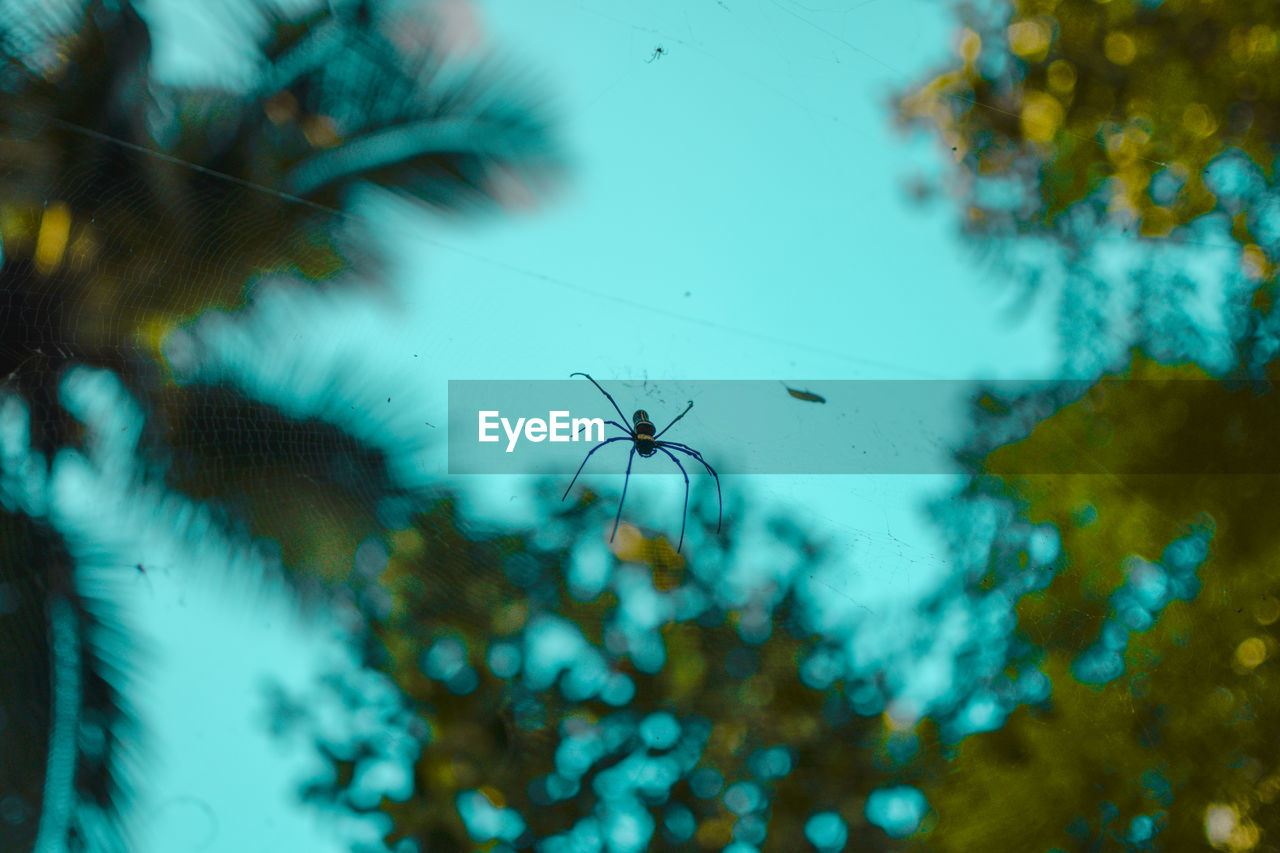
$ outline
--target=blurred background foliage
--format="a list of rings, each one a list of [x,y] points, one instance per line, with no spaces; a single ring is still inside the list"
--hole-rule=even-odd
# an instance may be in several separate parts
[[[364,219],[336,208],[354,186],[370,181],[446,211],[463,212],[498,204],[515,180],[544,189],[559,163],[542,102],[488,60],[452,61],[444,44],[395,38],[403,19],[368,2],[340,3],[296,21],[265,5],[252,6],[259,77],[251,86],[181,87],[150,77],[150,33],[129,2],[29,4],[14,0],[0,8],[0,38],[9,58],[0,82],[5,97],[0,154],[0,222],[5,238],[3,342],[0,370],[49,410],[38,412],[36,442],[45,450],[72,437],[43,434],[58,425],[56,393],[45,386],[71,361],[110,367],[145,395],[173,387],[160,351],[171,331],[209,309],[241,307],[264,276],[289,273],[313,282],[332,281],[359,262],[366,288],[378,281],[376,242]]]
[[[1136,251],[1222,239],[1239,251],[1214,325],[1181,304],[1204,283],[1183,267],[1128,278],[1124,311],[1087,324],[1065,310],[1064,333],[1081,351],[1114,337],[1125,362],[1104,378],[1008,398],[976,392],[970,445],[956,449],[969,485],[933,508],[952,541],[956,572],[893,631],[900,657],[868,654],[875,615],[820,580],[849,566],[799,520],[763,515],[730,493],[724,531],[713,532],[709,493],[696,494],[683,557],[663,537],[625,523],[611,548],[604,544],[615,497],[582,490],[563,506],[554,483],[540,487],[541,523],[523,531],[479,529],[448,490],[413,491],[395,482],[382,453],[340,427],[285,411],[227,382],[202,378],[186,323],[212,309],[242,309],[262,275],[286,274],[329,287],[374,288],[379,264],[358,218],[338,212],[349,187],[368,180],[453,211],[501,201],[514,175],[535,188],[550,183],[559,161],[539,104],[485,62],[458,74],[439,44],[391,39],[397,19],[373,3],[349,3],[300,19],[262,12],[261,79],[247,90],[180,90],[147,82],[148,29],[128,3],[71,4],[68,19],[5,9],[0,214],[4,236],[2,369],[30,415],[32,456],[7,447],[0,592],[0,841],[16,850],[64,840],[71,849],[129,849],[116,814],[127,806],[127,643],[111,627],[111,605],[85,590],[41,501],[13,485],[59,448],[95,453],[92,430],[64,402],[68,367],[110,368],[149,415],[139,476],[214,507],[223,528],[274,545],[294,584],[346,620],[358,664],[327,673],[310,696],[275,690],[273,726],[314,739],[327,767],[303,792],[313,801],[380,818],[395,849],[639,849],[1120,850],[1280,850],[1274,804],[1280,785],[1269,673],[1280,611],[1274,566],[1271,360],[1278,348],[1271,297],[1280,242],[1272,190],[1277,42],[1270,3],[1065,1],[965,7],[959,62],[900,102],[902,120],[932,126],[956,158],[948,179],[966,228],[1003,246],[1058,244],[1065,279],[1111,289],[1092,247],[1116,237]],[[901,698],[908,671],[942,647],[951,655],[952,687],[927,708]],[[1228,364],[1198,345],[1217,334],[1230,342]],[[347,710],[341,723],[318,711],[321,693]],[[817,598],[846,608],[833,622]]]
[[[864,817],[868,795],[898,774],[891,757],[895,742],[911,736],[876,716],[851,710],[850,694],[866,707],[883,706],[886,697],[881,674],[838,680],[840,638],[820,636],[791,588],[825,559],[820,547],[785,518],[774,518],[778,584],[743,591],[740,601],[727,601],[717,574],[753,556],[714,538],[714,519],[708,510],[696,535],[699,566],[687,564],[664,538],[650,539],[628,524],[610,553],[595,544],[611,513],[590,491],[570,510],[558,510],[555,485],[548,483],[541,496],[549,512],[541,536],[470,531],[449,498],[440,498],[369,555],[353,604],[369,631],[365,661],[402,690],[404,702],[394,714],[405,743],[421,742],[410,782],[389,771],[386,730],[371,728],[363,740],[325,748],[339,752],[337,776],[309,786],[310,797],[360,810],[381,810],[395,820],[389,840],[412,839],[420,850],[519,849],[538,841],[548,850],[573,850],[607,837],[617,849],[722,849],[735,842],[777,849],[812,849],[808,836],[835,850],[849,843],[892,848],[891,839]],[[310,718],[304,701],[280,696],[277,716],[295,726]],[[338,690],[356,715],[381,706],[359,690]],[[808,825],[822,811],[830,827]],[[558,543],[550,551],[538,539]]]
[[[1026,186],[1035,188],[1036,201],[1004,209],[970,196],[967,216],[974,229],[1059,229],[1060,237],[1070,237],[1063,214],[1106,187],[1108,214],[1131,216],[1143,236],[1162,237],[1217,207],[1217,197],[1204,180],[1210,162],[1225,152],[1237,148],[1269,174],[1280,127],[1268,106],[1280,95],[1275,79],[1280,56],[1277,9],[1267,2],[1237,3],[1166,0],[1162,2],[1096,2],[1092,0],[1030,0],[1026,2],[973,4],[964,10],[966,26],[959,39],[960,66],[944,72],[900,102],[906,119],[929,122],[954,151],[956,160],[969,175],[1027,179]],[[1259,243],[1244,221],[1237,236],[1243,245]]]
[[[72,570],[46,494],[55,455],[72,449],[101,467],[110,447],[69,395],[66,381],[87,368],[107,368],[123,383],[120,407],[142,406],[149,422],[145,435],[131,437],[143,463],[120,464],[120,477],[173,488],[206,504],[238,538],[274,542],[301,588],[348,570],[358,541],[370,534],[376,502],[394,494],[381,455],[330,425],[286,415],[226,384],[181,375],[201,354],[181,351],[183,325],[213,309],[237,309],[251,302],[264,276],[291,277],[319,286],[371,289],[379,282],[377,245],[363,219],[339,209],[354,186],[373,182],[445,212],[470,213],[507,204],[514,187],[522,188],[521,203],[549,186],[560,160],[542,100],[487,56],[456,57],[448,45],[426,38],[403,38],[406,9],[361,2],[335,3],[299,19],[260,3],[246,9],[246,33],[256,32],[257,79],[250,85],[180,87],[152,77],[150,30],[132,2],[103,0],[40,3],[0,2],[0,98],[0,226],[5,244],[0,277],[0,374],[11,393],[5,453],[5,507],[17,513],[7,530],[0,631],[7,663],[0,689],[0,846],[7,850],[39,849],[128,849],[123,823],[125,755],[116,747],[129,726],[128,697],[122,686],[136,657],[118,626],[109,595]],[[187,535],[199,539],[207,514],[186,513]]]
[[[1274,391],[1252,384],[1215,382],[1199,368],[1164,366],[1137,355],[1128,371],[1098,384],[1036,425],[1021,438],[990,449],[960,504],[1014,504],[1017,518],[1061,533],[1061,557],[1043,572],[1028,563],[1028,549],[993,548],[970,584],[1011,601],[1017,618],[1011,666],[1041,672],[1053,693],[1010,714],[1003,728],[940,749],[949,756],[945,772],[923,787],[938,815],[937,831],[920,840],[920,849],[966,849],[1015,841],[1018,849],[1107,850],[1179,850],[1211,846],[1225,850],[1271,850],[1280,834],[1272,805],[1280,789],[1280,763],[1276,761],[1273,681],[1267,673],[1278,647],[1273,625],[1280,616],[1280,586],[1272,566],[1277,545],[1268,496],[1277,483],[1275,453],[1267,436],[1275,422]],[[989,401],[988,420],[1003,421],[1044,402],[1030,396],[1021,400]],[[955,519],[956,504],[943,511]]]
[[[1277,9],[1272,3],[1066,1],[965,4],[957,42],[959,61],[898,101],[900,121],[935,132],[952,159],[947,182],[965,231],[977,236],[1031,288],[1044,281],[1043,268],[1060,264],[1065,361],[1087,378],[1108,374],[1087,393],[1076,383],[1011,399],[975,398],[973,442],[958,454],[974,474],[968,490],[936,508],[965,557],[967,587],[1009,602],[1016,617],[1008,674],[1039,672],[1053,692],[1012,712],[999,730],[933,745],[946,770],[919,782],[936,814],[934,830],[911,839],[920,849],[1151,850],[1277,850],[1280,840],[1274,806],[1280,780],[1267,671],[1276,650],[1277,580],[1269,554],[1276,546],[1268,496],[1276,482],[1274,389],[1275,206]],[[1185,266],[1186,252],[1232,246],[1233,267],[1217,283]],[[1046,568],[1037,568],[1032,543],[1011,531],[1047,524],[1060,535],[1060,555]],[[1132,263],[1126,276],[1106,272],[1104,245],[1119,247]],[[1090,349],[1113,353],[1109,361],[1075,357]],[[1028,241],[1039,253],[1018,253]]]
[[[1030,288],[1059,276],[1066,279],[1063,331],[1069,356],[1103,345],[1115,356],[1104,364],[1088,363],[1089,373],[1120,369],[1128,343],[1140,343],[1170,359],[1194,358],[1225,372],[1233,364],[1259,375],[1277,352],[1274,306],[1280,234],[1274,167],[1280,130],[1275,118],[1280,40],[1280,9],[1268,2],[1202,2],[1198,0],[1028,0],[964,3],[956,46],[958,61],[897,101],[900,122],[934,132],[953,164],[939,188],[959,203],[961,227],[1002,257],[998,264],[1015,267],[1019,281]],[[1228,248],[1234,260],[1222,292],[1202,276],[1192,277],[1174,249]],[[1116,245],[1135,262],[1127,276],[1108,275],[1100,251]],[[1215,351],[1194,338],[1221,334],[1228,340]],[[1212,302],[1208,318],[1195,303],[1202,297]]]

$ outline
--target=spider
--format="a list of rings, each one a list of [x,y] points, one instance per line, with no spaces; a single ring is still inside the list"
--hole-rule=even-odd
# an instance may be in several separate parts
[[[682,443],[657,440],[693,407],[693,402],[689,401],[688,406],[661,431],[655,434],[655,428],[646,411],[640,408],[632,416],[633,430],[611,420],[604,422],[620,429],[627,435],[605,439],[589,451],[562,497],[564,501],[591,455],[602,447],[613,442],[628,440],[633,443],[628,460],[623,489],[610,542],[614,541],[620,521],[621,513],[626,494],[632,462],[637,451],[642,457],[649,457],[660,451],[672,459],[683,475],[686,488],[681,530],[677,553],[681,551],[687,516],[687,509],[689,494],[689,479],[686,471],[671,450],[684,453],[702,464],[715,479],[717,491],[718,509],[717,533],[721,530],[722,514],[722,500],[718,475],[696,450]],[[606,397],[624,421],[625,417],[612,396],[587,374],[575,372],[571,376],[584,376]]]
[[[654,50],[650,58],[645,63],[651,63],[656,60],[659,59],[667,53],[663,46],[659,45]]]

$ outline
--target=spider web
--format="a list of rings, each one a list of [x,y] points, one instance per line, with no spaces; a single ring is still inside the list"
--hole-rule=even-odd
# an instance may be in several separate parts
[[[282,45],[274,86],[297,75],[294,102],[238,95],[264,109],[263,134],[285,125],[296,132],[271,140],[295,156],[275,171],[233,144],[244,130],[226,119],[226,94],[169,90],[144,117],[118,91],[92,81],[127,80],[145,43],[135,21],[124,25],[124,49],[78,55],[78,64],[59,66],[55,50],[41,59],[62,70],[54,88],[6,110],[5,203],[4,371],[13,391],[6,404],[5,509],[61,531],[77,567],[64,581],[83,593],[81,642],[121,671],[139,665],[129,639],[120,637],[120,600],[152,591],[171,605],[202,587],[169,577],[212,566],[218,550],[234,551],[230,569],[259,584],[280,563],[299,573],[298,585],[348,582],[353,566],[379,566],[365,546],[382,528],[402,526],[438,476],[430,458],[433,401],[404,403],[399,392],[448,347],[445,337],[400,341],[399,368],[381,368],[360,343],[399,311],[396,294],[380,290],[373,307],[352,292],[375,289],[384,272],[372,223],[396,204],[372,195],[367,208],[338,206],[360,199],[338,191],[361,147],[323,144],[336,129],[307,119],[327,116],[354,137],[368,129],[333,106],[354,100],[370,124],[403,124],[422,117],[378,112],[403,103],[400,77],[375,90],[345,84],[386,73],[373,57],[357,51],[354,65],[337,70],[327,41],[363,24],[321,15],[300,33],[276,20]],[[497,161],[509,179],[504,151],[529,143],[536,168],[552,159],[523,137],[500,136],[489,151],[421,157],[416,169],[385,174],[366,162],[358,177],[390,185],[437,207],[468,209],[497,192],[482,167]],[[111,812],[125,780],[93,780],[72,807],[65,788],[76,774],[102,773],[121,745],[108,739],[98,754],[40,774],[63,793],[40,792],[51,814],[62,796],[61,829],[24,813],[18,844],[67,829],[87,848],[114,845]],[[758,343],[885,368],[832,349],[660,307],[526,269],[527,277]],[[875,520],[843,530],[875,562],[938,565],[934,551],[907,546]],[[79,710],[125,738],[129,681],[114,671]],[[99,85],[85,100],[103,106],[109,120],[98,126],[61,117],[59,96]],[[432,108],[484,111],[490,105],[463,86]],[[101,528],[130,525],[177,530],[178,537],[106,535]],[[379,613],[375,585],[352,584],[360,614]],[[58,588],[49,569],[15,579],[50,597]],[[728,594],[741,594],[752,579],[728,575],[722,587],[703,575],[698,582]],[[324,347],[290,349],[279,342],[323,335]],[[546,540],[574,526],[544,514]],[[712,649],[727,659],[742,642],[728,638]],[[95,7],[103,28],[115,25],[109,4]],[[538,128],[512,120],[513,133],[537,137]],[[650,497],[636,494],[636,515],[650,515]],[[24,33],[5,44],[40,44],[40,34]],[[13,620],[3,630],[30,634],[32,622]],[[743,514],[743,525],[767,530],[768,520]],[[94,510],[110,502],[127,505],[124,515]],[[331,155],[301,156],[302,141]],[[849,594],[849,605],[862,616],[870,609]],[[66,743],[66,729],[49,733],[49,743]],[[707,526],[706,494],[694,514]],[[57,18],[46,27],[64,33],[68,19]],[[116,74],[89,73],[117,62]],[[839,582],[813,572],[812,584]],[[601,525],[608,512],[586,510]],[[774,538],[805,538],[783,529]],[[6,97],[20,85],[10,75]]]

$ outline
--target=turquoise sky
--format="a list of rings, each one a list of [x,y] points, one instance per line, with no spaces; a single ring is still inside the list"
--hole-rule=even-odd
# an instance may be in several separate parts
[[[357,201],[392,256],[394,293],[382,299],[315,296],[297,288],[277,288],[249,312],[198,332],[221,347],[225,371],[303,413],[314,400],[306,382],[335,365],[356,366],[360,381],[342,388],[349,429],[386,444],[407,480],[426,483],[445,475],[443,434],[446,382],[451,379],[561,379],[583,370],[602,380],[778,379],[803,387],[834,379],[1040,378],[1053,375],[1057,361],[1052,305],[1042,301],[1013,321],[1017,290],[997,269],[981,264],[956,237],[956,206],[912,204],[903,185],[916,176],[944,177],[944,151],[934,139],[902,137],[890,125],[889,97],[947,60],[955,35],[947,4],[917,0],[644,0],[487,0],[476,5],[443,2],[406,7],[424,21],[433,7],[445,10],[460,37],[477,32],[552,98],[571,157],[563,187],[535,208],[478,223],[439,222],[409,205],[371,193]],[[326,641],[323,622],[308,626],[268,595],[246,608],[242,581],[219,582],[154,530],[148,594],[135,596],[131,617],[155,647],[142,710],[152,738],[139,821],[147,850],[346,850],[345,828],[294,805],[296,782],[306,774],[305,745],[274,742],[264,732],[263,678],[281,678],[302,687],[318,662],[342,653]],[[889,621],[948,570],[936,533],[919,518],[918,505],[949,487],[946,476],[735,477],[724,471],[725,485],[768,505],[788,505],[829,533],[851,556],[842,589]],[[219,15],[186,4],[155,0],[147,8],[162,26],[155,60],[177,77],[236,67]],[[532,517],[522,484],[509,478],[473,477],[461,482],[473,513],[510,524]],[[627,504],[668,519],[677,516],[683,485],[675,475],[634,480]],[[590,481],[616,489],[621,461],[598,466]],[[244,328],[265,336],[246,344]],[[959,420],[940,427],[960,435]]]

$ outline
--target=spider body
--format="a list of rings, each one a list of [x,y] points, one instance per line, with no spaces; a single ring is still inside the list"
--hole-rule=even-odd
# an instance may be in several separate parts
[[[667,431],[693,407],[693,402],[689,401],[688,406],[661,431],[657,431],[647,412],[642,409],[635,410],[631,419],[633,427],[628,428],[619,422],[611,420],[604,422],[623,431],[625,435],[608,438],[595,445],[587,454],[562,497],[563,502],[591,455],[604,446],[619,441],[631,441],[632,445],[624,479],[624,486],[610,540],[615,539],[626,494],[632,462],[637,452],[645,459],[660,451],[670,458],[680,470],[685,480],[685,496],[681,530],[677,553],[682,549],[689,493],[689,481],[687,472],[672,451],[684,454],[702,464],[716,481],[718,504],[718,516],[717,533],[722,527],[722,502],[718,473],[704,460],[699,452],[683,443],[660,440],[661,435]],[[592,377],[584,373],[574,373],[570,376],[583,375],[609,400],[622,421],[627,420],[616,402]]]
[[[635,450],[643,457],[647,458],[653,455],[657,450],[654,425],[649,419],[646,411],[642,409],[636,411],[632,417],[635,446]]]

